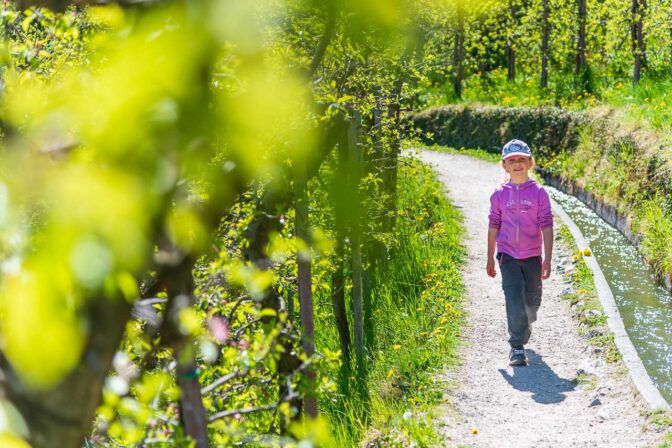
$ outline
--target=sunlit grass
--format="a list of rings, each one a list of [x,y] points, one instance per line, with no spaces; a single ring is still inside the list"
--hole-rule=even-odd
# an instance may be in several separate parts
[[[574,307],[574,312],[581,324],[581,332],[584,334],[593,333],[589,340],[590,344],[596,347],[600,347],[604,352],[605,360],[611,364],[621,359],[621,355],[615,344],[613,333],[608,329],[606,315],[597,294],[592,273],[583,258],[585,256],[590,256],[590,249],[584,248],[582,252],[578,247],[567,226],[561,224],[559,234],[564,244],[572,249],[573,257],[572,262],[573,268],[570,273],[564,275],[571,283],[573,291],[562,295],[563,299],[569,301],[570,305]],[[588,311],[597,311],[595,315]]]
[[[659,447],[662,448],[672,448],[672,432],[669,432],[666,436],[665,440],[661,446]]]
[[[381,279],[373,291],[375,341],[369,351],[369,376],[364,395],[356,385],[354,377],[341,378],[340,395],[324,397],[320,406],[330,420],[336,447],[358,446],[363,440],[380,446],[440,446],[440,440],[432,423],[433,409],[442,399],[441,383],[436,379],[436,372],[454,361],[462,314],[460,303],[463,287],[459,269],[464,252],[460,244],[461,227],[458,212],[447,203],[441,186],[429,169],[408,158],[400,171],[397,228],[398,238],[391,251],[386,267],[377,277]],[[316,331],[318,345],[339,340],[330,322],[319,327],[331,327],[326,332]]]
[[[438,145],[424,146],[423,149],[434,151],[447,153],[454,154],[459,154],[468,155],[478,159],[487,161],[492,162],[498,162],[502,159],[500,153],[478,148],[475,149],[471,148],[456,148]]]
[[[510,107],[559,107],[572,111],[580,111],[602,106],[623,111],[623,119],[655,129],[666,130],[672,129],[672,80],[645,77],[636,85],[629,79],[617,79],[595,73],[591,74],[587,89],[578,88],[573,75],[569,73],[550,73],[548,88],[542,89],[539,85],[539,73],[519,73],[515,82],[508,82],[505,69],[497,69],[484,75],[475,74],[465,79],[462,98],[458,100],[452,92],[452,88],[449,84],[430,87],[419,96],[426,106],[433,106],[454,103],[482,103]]]

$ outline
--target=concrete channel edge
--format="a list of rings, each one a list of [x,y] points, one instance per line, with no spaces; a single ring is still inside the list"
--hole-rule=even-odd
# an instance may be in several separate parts
[[[607,325],[614,335],[614,341],[629,371],[631,377],[638,391],[652,409],[658,409],[671,410],[670,405],[665,399],[652,381],[626,331],[612,292],[602,271],[594,256],[583,257],[587,265],[592,272],[597,293],[603,308],[607,316]],[[589,247],[581,231],[559,204],[551,200],[553,210],[568,227],[579,248]]]

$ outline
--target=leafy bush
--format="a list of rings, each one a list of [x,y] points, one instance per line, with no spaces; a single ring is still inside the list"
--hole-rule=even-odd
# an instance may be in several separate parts
[[[504,107],[455,105],[428,109],[418,113],[409,115],[408,119],[415,125],[423,142],[427,144],[436,144],[459,148],[480,148],[497,151],[510,139],[517,138],[524,140],[534,148],[536,157],[540,160],[550,158],[555,152],[576,147],[579,142],[579,131],[586,120],[582,114],[568,112],[555,108],[539,108],[533,109],[518,107],[508,108]]]

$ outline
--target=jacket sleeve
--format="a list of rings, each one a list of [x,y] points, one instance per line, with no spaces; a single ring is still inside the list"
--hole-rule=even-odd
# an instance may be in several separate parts
[[[539,192],[539,198],[537,219],[540,229],[544,229],[553,226],[553,216],[551,210],[551,205],[550,200],[548,194],[545,189],[541,188]]]
[[[497,190],[490,196],[490,210],[488,218],[489,220],[489,228],[500,229],[501,225],[501,209],[498,191]]]

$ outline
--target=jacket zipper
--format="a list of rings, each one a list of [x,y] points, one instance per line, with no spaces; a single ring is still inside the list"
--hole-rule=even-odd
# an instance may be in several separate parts
[[[519,208],[517,209],[516,218],[516,250],[517,258],[520,258],[519,247],[519,239],[520,217],[520,210]],[[519,207],[520,207],[519,192],[519,185],[515,185],[516,195],[516,207]]]

